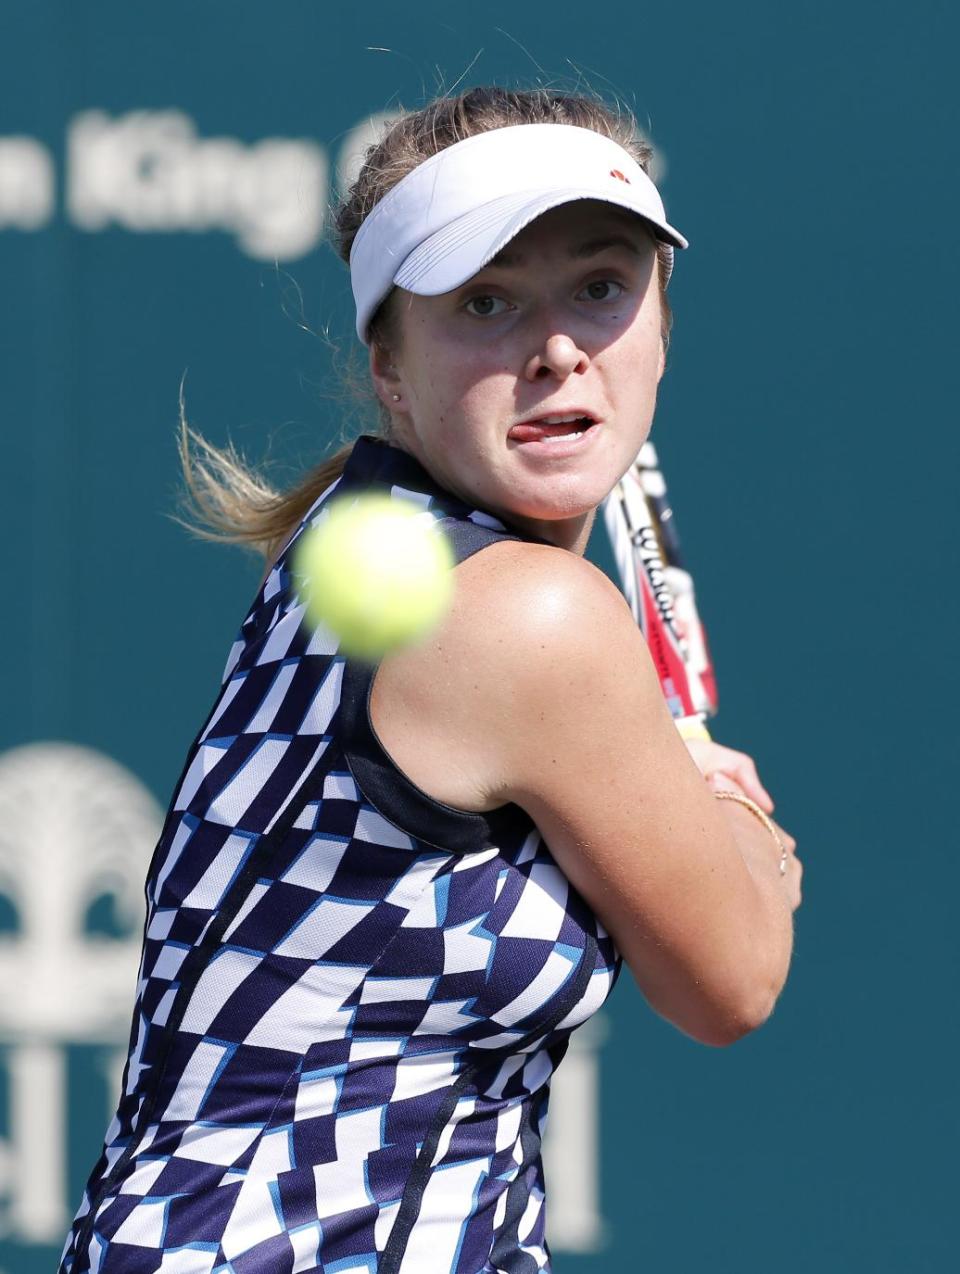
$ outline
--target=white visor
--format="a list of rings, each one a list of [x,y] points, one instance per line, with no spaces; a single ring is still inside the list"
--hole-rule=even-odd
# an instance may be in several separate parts
[[[440,295],[460,286],[486,265],[524,227],[550,209],[578,199],[602,200],[636,213],[648,223],[657,239],[671,247],[687,248],[687,240],[667,222],[659,191],[641,167],[619,144],[589,129],[555,123],[512,126],[484,132],[448,147],[416,167],[377,203],[356,234],[349,258],[357,314],[357,333],[366,345],[368,323],[394,284],[418,295]]]

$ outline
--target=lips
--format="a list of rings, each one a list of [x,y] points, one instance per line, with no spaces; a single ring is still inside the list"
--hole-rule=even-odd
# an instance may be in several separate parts
[[[544,442],[554,438],[568,438],[580,435],[599,422],[591,412],[574,409],[568,412],[547,414],[515,425],[508,432],[509,438],[519,442]]]

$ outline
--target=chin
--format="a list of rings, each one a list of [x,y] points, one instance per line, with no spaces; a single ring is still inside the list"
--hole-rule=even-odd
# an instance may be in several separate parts
[[[540,522],[564,522],[583,517],[594,512],[609,491],[603,490],[594,498],[585,496],[546,500],[534,497],[524,500],[514,498],[504,510],[505,516]]]
[[[622,474],[606,473],[602,475],[570,475],[569,481],[553,483],[549,490],[535,490],[525,494],[527,498],[517,499],[516,504],[523,504],[523,515],[545,521],[564,520],[583,516],[594,511],[614,487]]]

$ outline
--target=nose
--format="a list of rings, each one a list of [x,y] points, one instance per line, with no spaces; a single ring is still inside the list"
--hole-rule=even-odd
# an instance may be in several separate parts
[[[584,373],[590,365],[589,356],[569,334],[554,333],[545,338],[540,348],[528,359],[524,372],[525,378],[532,381],[553,376],[563,381],[571,375]]]

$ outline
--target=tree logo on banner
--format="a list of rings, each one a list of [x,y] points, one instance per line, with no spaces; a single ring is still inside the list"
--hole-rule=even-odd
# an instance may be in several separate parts
[[[162,823],[162,811],[146,788],[118,763],[90,749],[65,743],[38,743],[0,754],[0,1058],[6,1070],[7,1110],[0,1114],[8,1133],[0,1142],[0,1236],[18,1243],[60,1245],[78,1198],[69,1197],[75,1185],[67,1181],[68,1139],[72,1113],[68,1109],[68,1058],[72,1045],[95,1046],[103,1066],[100,1109],[95,1112],[94,1126],[105,1128],[116,1101],[129,1028],[142,935],[144,875]]]

